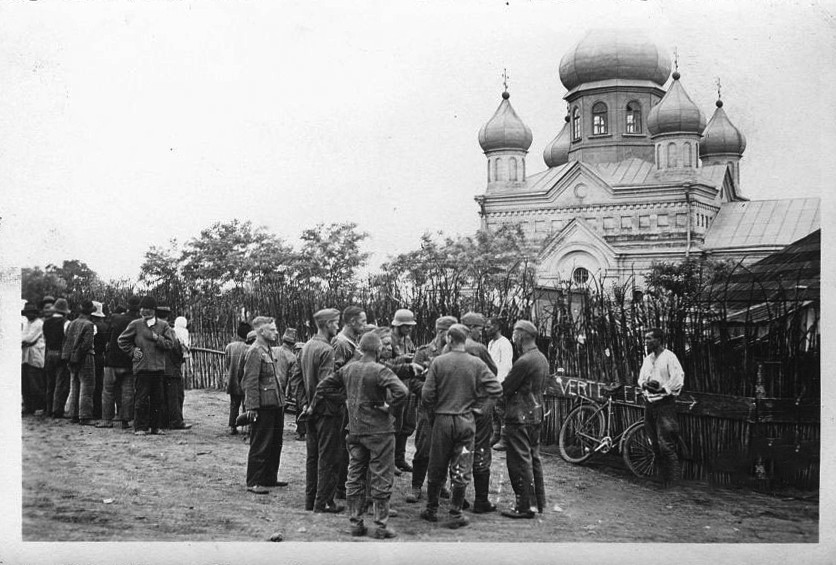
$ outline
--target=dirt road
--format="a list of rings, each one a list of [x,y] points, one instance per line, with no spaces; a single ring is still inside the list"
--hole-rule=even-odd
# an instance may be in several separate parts
[[[314,514],[303,510],[305,443],[294,441],[292,416],[287,415],[280,478],[290,481],[289,488],[279,488],[264,497],[247,493],[244,486],[247,445],[226,429],[227,397],[218,391],[187,391],[185,412],[194,429],[138,438],[128,431],[82,427],[61,421],[28,416],[23,419],[23,483],[22,538],[26,541],[261,541],[280,531],[286,541],[351,541],[379,543],[369,538],[350,538],[347,516]],[[393,505],[401,514],[390,521],[400,536],[387,544],[407,541],[516,542],[671,542],[714,543],[772,542],[789,543],[816,542],[819,538],[819,506],[817,497],[775,497],[744,490],[715,489],[703,483],[687,483],[679,490],[667,491],[634,480],[614,459],[588,467],[569,465],[555,455],[545,455],[549,511],[533,520],[509,520],[497,514],[471,515],[471,527],[451,531],[417,518],[422,505],[403,502],[410,484],[408,473],[396,479]],[[492,500],[507,507],[514,498],[506,476],[504,455],[495,453],[492,471]]]

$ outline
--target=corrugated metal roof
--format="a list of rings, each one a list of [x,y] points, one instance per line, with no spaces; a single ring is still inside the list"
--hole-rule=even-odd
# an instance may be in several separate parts
[[[799,199],[767,200],[723,203],[719,212],[706,235],[704,247],[709,249],[774,245],[787,245],[820,228],[820,198],[801,198]]]
[[[728,279],[717,283],[712,290],[713,297],[731,303],[756,303],[782,301],[819,301],[820,293],[821,231],[818,229],[799,240],[747,267],[737,267]]]

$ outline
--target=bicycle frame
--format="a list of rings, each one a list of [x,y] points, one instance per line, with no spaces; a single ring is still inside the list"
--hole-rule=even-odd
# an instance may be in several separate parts
[[[599,443],[593,451],[593,453],[608,453],[615,446],[621,449],[621,444],[627,432],[635,423],[629,425],[623,430],[613,437],[612,423],[613,419],[613,397],[608,395],[605,401],[600,401],[585,395],[577,394],[581,401],[578,405],[585,403],[597,407],[596,413],[603,412],[605,420],[604,433],[604,438],[598,438],[583,434],[587,439],[598,441]]]

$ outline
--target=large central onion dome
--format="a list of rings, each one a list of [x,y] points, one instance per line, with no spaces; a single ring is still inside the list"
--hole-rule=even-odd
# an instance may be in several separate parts
[[[531,130],[527,127],[517,115],[509,101],[510,94],[506,91],[502,95],[503,99],[492,118],[480,129],[478,139],[484,152],[499,150],[518,150],[527,151],[531,144],[533,139]]]
[[[703,140],[700,145],[700,156],[730,154],[741,155],[746,147],[746,140],[741,131],[732,124],[722,107],[724,103],[720,99],[716,103],[717,108],[703,134]]]
[[[611,79],[638,81],[650,81],[660,86],[664,85],[670,75],[671,67],[670,59],[655,43],[638,31],[632,30],[614,30],[600,29],[590,31],[572,48],[563,57],[560,62],[559,72],[561,81],[566,89],[570,91],[581,84]]]
[[[679,72],[673,72],[673,82],[668,91],[659,103],[652,108],[648,115],[647,121],[648,131],[653,135],[668,133],[692,133],[701,134],[706,125],[705,117],[683,88],[679,80],[680,76]]]

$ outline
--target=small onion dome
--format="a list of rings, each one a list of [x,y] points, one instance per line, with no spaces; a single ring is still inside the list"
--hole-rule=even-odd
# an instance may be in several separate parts
[[[502,95],[503,99],[492,118],[480,129],[478,139],[484,152],[503,149],[510,149],[527,151],[532,142],[532,132],[516,114],[509,101],[510,94],[506,91]]]
[[[546,147],[544,151],[543,156],[546,166],[550,168],[566,164],[569,160],[570,136],[569,116],[566,116],[564,126],[558,134]]]
[[[672,74],[673,82],[664,97],[650,110],[647,120],[648,131],[653,135],[668,133],[693,133],[700,134],[705,129],[706,123],[704,115],[690,98],[679,81],[680,75],[677,71]]]
[[[703,138],[700,144],[700,157],[715,154],[734,154],[739,155],[743,153],[746,147],[746,140],[743,134],[731,123],[722,107],[722,100],[717,100],[716,104],[717,108],[703,133]]]
[[[664,85],[670,75],[671,65],[670,58],[651,40],[639,31],[633,30],[616,30],[598,29],[589,31],[581,40],[562,57],[559,68],[560,79],[566,89],[570,91],[581,84],[611,79],[650,81],[660,86]]]

